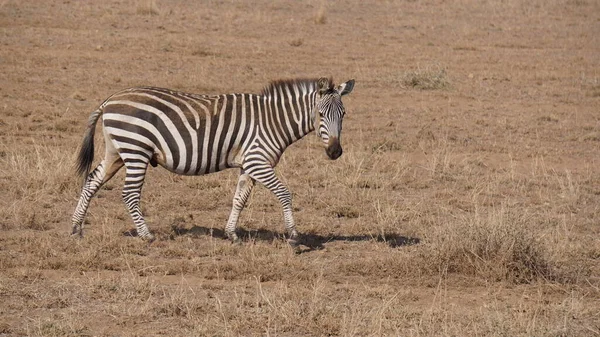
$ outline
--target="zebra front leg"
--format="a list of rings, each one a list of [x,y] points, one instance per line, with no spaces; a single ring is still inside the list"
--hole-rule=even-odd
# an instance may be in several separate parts
[[[154,237],[150,232],[144,220],[140,207],[141,190],[142,188],[148,163],[138,162],[130,162],[125,164],[126,166],[126,173],[125,182],[122,194],[122,197],[135,224],[138,237],[139,237],[150,242],[154,241]]]
[[[292,198],[291,194],[285,185],[282,184],[275,174],[273,167],[268,165],[258,167],[254,166],[249,174],[253,178],[269,189],[279,200],[283,209],[284,223],[285,229],[288,235],[288,242],[293,248],[297,248],[299,244],[299,236],[294,223],[292,212],[292,205],[291,207]]]
[[[247,173],[246,175],[242,169],[242,171],[239,177],[233,201],[232,209],[230,213],[226,227],[225,232],[228,238],[234,243],[240,243],[240,240],[236,233],[236,229],[239,216],[246,203],[249,196],[253,188],[254,184],[254,180]]]

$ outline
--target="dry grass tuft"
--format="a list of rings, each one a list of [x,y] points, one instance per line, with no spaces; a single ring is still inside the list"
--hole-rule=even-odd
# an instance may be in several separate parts
[[[410,70],[404,73],[399,79],[401,84],[404,88],[411,88],[423,90],[438,90],[449,89],[451,85],[445,68],[438,65],[433,65],[422,68],[418,68],[415,70]]]
[[[294,39],[289,42],[290,46],[294,47],[298,47],[304,44],[304,39],[300,38],[296,38],[298,39]]]
[[[506,281],[514,283],[529,283],[539,280],[554,281],[558,279],[550,257],[543,244],[532,228],[531,219],[523,215],[516,215],[509,211],[504,206],[485,215],[477,212],[471,216],[458,219],[458,221],[439,228],[423,251],[423,257],[433,269],[443,273],[454,273],[472,275],[491,281]]]
[[[43,231],[49,229],[49,223],[59,221],[61,216],[56,210],[55,203],[61,201],[60,194],[71,189],[76,189],[78,184],[77,179],[73,179],[72,170],[72,156],[56,148],[55,143],[51,142],[44,144],[34,143],[23,147],[27,151],[15,151],[6,147],[3,166],[0,172],[0,179],[8,184],[4,187],[4,192],[14,196],[8,206],[0,208],[0,223],[18,223],[20,227],[30,229]],[[32,208],[32,203],[38,207]]]
[[[156,0],[138,0],[136,8],[136,13],[140,15],[160,15],[161,12],[157,4]]]
[[[325,24],[327,21],[327,14],[325,2],[322,2],[318,9],[316,15],[315,13],[314,22],[317,24]]]

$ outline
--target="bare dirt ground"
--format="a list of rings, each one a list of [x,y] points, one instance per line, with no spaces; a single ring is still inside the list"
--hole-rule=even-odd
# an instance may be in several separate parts
[[[0,6],[0,336],[235,336],[239,335],[300,336],[600,336],[600,2],[592,0],[507,1],[320,1],[298,2],[248,1],[4,1]],[[280,204],[265,188],[257,187],[240,221],[244,244],[236,247],[222,237],[237,178],[236,170],[202,177],[180,177],[159,169],[150,169],[141,203],[157,240],[151,246],[132,236],[133,225],[119,196],[123,177],[120,173],[101,190],[90,206],[84,239],[69,238],[70,219],[80,192],[81,180],[74,174],[74,159],[90,112],[111,93],[135,85],[161,86],[198,93],[258,92],[273,78],[332,76],[338,82],[356,78],[355,92],[345,98],[344,154],[338,161],[328,161],[314,134],[288,149],[277,170],[294,194],[295,220],[307,243],[298,256],[284,243]]]

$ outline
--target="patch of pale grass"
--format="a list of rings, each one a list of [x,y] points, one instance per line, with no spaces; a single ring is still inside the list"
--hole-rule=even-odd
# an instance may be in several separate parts
[[[89,335],[89,331],[80,320],[74,317],[69,317],[68,319],[62,318],[63,319],[34,318],[26,328],[27,335],[30,336],[57,337],[74,336],[84,336]]]
[[[0,221],[2,227],[9,228],[16,226],[37,230],[49,230],[48,223],[58,221],[60,211],[54,206],[59,202],[63,202],[67,192],[76,190],[79,180],[73,173],[72,157],[54,144],[44,144],[34,143],[20,150],[15,151],[6,147],[5,154],[0,170],[0,176],[3,192],[13,197],[6,200],[7,204],[0,208]]]
[[[319,7],[316,13],[314,18],[314,22],[317,24],[325,24],[327,21],[327,14],[325,2],[322,2]]]
[[[400,84],[403,88],[410,88],[422,90],[442,90],[449,89],[451,85],[446,69],[446,68],[439,65],[432,65],[421,68],[419,66],[417,69],[409,70],[402,74],[398,80]]]
[[[595,329],[593,319],[595,313],[593,309],[585,307],[586,299],[579,294],[573,293],[562,296],[558,299],[551,299],[541,287],[531,290],[518,290],[518,298],[509,306],[494,295],[483,295],[484,304],[471,306],[473,310],[457,310],[453,297],[451,282],[442,278],[435,289],[435,296],[429,308],[425,310],[415,319],[409,319],[410,327],[404,331],[411,331],[406,335],[417,336],[476,336],[583,336],[594,335]],[[470,294],[464,292],[460,297],[469,298]],[[577,312],[577,320],[572,320],[573,312]]]
[[[456,273],[477,276],[492,281],[506,281],[516,283],[530,283],[538,280],[553,281],[557,280],[556,268],[552,263],[548,253],[532,225],[533,219],[525,214],[515,214],[503,205],[497,209],[493,209],[486,214],[478,211],[456,219],[438,228],[436,232],[427,240],[427,244],[420,253],[433,269],[443,273]]]
[[[136,13],[142,15],[160,15],[161,12],[157,4],[156,0],[138,0],[136,8]]]

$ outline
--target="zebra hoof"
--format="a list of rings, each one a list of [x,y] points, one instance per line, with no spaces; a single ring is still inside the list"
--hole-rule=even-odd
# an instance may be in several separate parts
[[[153,234],[149,234],[147,235],[143,237],[142,236],[142,240],[146,241],[148,244],[152,244],[156,239],[154,235]]]
[[[231,244],[237,245],[241,245],[241,240],[235,232],[227,232],[226,234],[228,239],[233,243]]]
[[[287,241],[290,246],[294,252],[294,253],[299,254],[301,253],[300,245],[300,241],[298,237],[299,236],[295,236],[292,238],[287,239]]]
[[[238,236],[234,234],[234,236],[232,237],[230,237],[230,239],[233,245],[237,245],[238,246],[242,245],[242,241]]]
[[[73,227],[72,231],[70,235],[72,237],[83,238],[83,232],[81,228]]]

